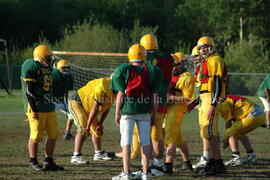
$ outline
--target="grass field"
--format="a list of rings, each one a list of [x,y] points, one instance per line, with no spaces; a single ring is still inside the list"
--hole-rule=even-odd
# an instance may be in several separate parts
[[[23,121],[26,117],[23,113],[23,107],[21,97],[19,91],[15,91],[14,95],[9,96],[0,88],[0,175],[0,179],[45,179],[69,180],[74,179],[109,179],[120,172],[122,167],[121,160],[117,159],[113,161],[101,162],[92,161],[93,155],[93,150],[90,138],[86,141],[83,151],[84,156],[90,160],[90,164],[83,166],[77,166],[70,164],[70,159],[73,149],[73,141],[64,141],[61,136],[57,142],[54,158],[58,164],[64,166],[66,170],[62,172],[34,172],[28,168],[28,155],[27,144],[29,133],[28,123]],[[263,128],[259,128],[249,134],[253,147],[260,161],[255,165],[246,165],[234,168],[229,168],[227,174],[216,177],[202,177],[208,179],[270,179],[270,142],[269,135],[270,131]],[[184,137],[189,146],[192,163],[195,163],[200,156],[202,151],[202,146],[200,141],[197,115],[197,111],[195,111],[186,116],[183,126]],[[120,137],[118,128],[114,123],[114,109],[112,109],[104,124],[105,132],[103,143],[104,150],[109,151],[120,151],[120,147],[119,143]],[[167,176],[154,178],[159,180],[164,179],[184,179],[203,178],[193,173],[178,171],[172,176]],[[65,126],[65,116],[58,112],[59,126],[62,134]],[[44,143],[41,141],[39,148],[39,162],[43,163],[44,147]],[[228,160],[231,155],[230,150],[222,150],[223,159]],[[135,160],[132,164],[132,170],[136,170],[141,161]],[[220,119],[220,133],[222,138],[224,130],[224,122]],[[179,167],[181,159],[178,154],[175,165]],[[247,155],[240,144],[242,157]],[[253,97],[252,99],[261,105],[258,99]],[[76,129],[73,127],[73,135]]]

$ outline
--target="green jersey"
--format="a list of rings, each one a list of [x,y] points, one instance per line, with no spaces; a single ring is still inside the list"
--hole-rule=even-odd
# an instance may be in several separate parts
[[[161,92],[158,94],[161,99],[161,101],[159,104],[160,107],[166,107],[167,105],[167,93],[169,89],[170,81],[171,80],[165,80],[166,76],[169,78],[168,76],[171,76],[173,66],[172,68],[172,66],[174,61],[173,61],[172,57],[168,58],[168,55],[165,54],[161,52],[157,51],[152,51],[154,52],[148,51],[147,52],[147,63],[151,65],[157,66],[163,71],[159,72],[163,74],[163,80]],[[164,60],[169,61],[171,62],[166,62],[163,64],[158,64],[158,62],[157,57],[161,57]],[[163,65],[166,64],[165,66]],[[160,67],[163,66],[165,67]],[[170,64],[172,65],[169,65]]]
[[[53,112],[54,110],[54,106],[51,101],[52,97],[52,79],[51,75],[52,71],[50,67],[44,67],[38,62],[33,59],[26,59],[21,68],[21,76],[23,92],[25,92],[26,88],[26,81],[30,81],[34,83],[33,94],[35,98],[35,102],[37,107],[37,112]]]
[[[63,103],[65,100],[65,95],[67,94],[68,90],[72,90],[73,88],[73,79],[71,75],[60,74],[62,73],[58,70],[53,68],[52,75],[53,91],[54,101],[57,100],[56,104],[57,103]]]
[[[143,66],[133,66],[129,64],[122,64],[116,68],[113,74],[112,81],[111,79],[110,89],[117,91],[120,91],[126,93],[127,86],[129,81],[129,78],[132,68],[135,68],[136,72],[141,74],[144,68]],[[151,97],[140,97],[136,98],[136,97],[125,96],[121,112],[122,115],[133,114],[150,113],[152,109],[152,104]],[[161,91],[162,87],[162,74],[160,69],[156,67],[151,65],[147,65],[148,73],[148,92],[151,93],[158,93]]]
[[[266,98],[265,89],[267,89],[265,88],[270,89],[270,73],[268,73],[258,89],[256,93],[257,96],[261,97]]]

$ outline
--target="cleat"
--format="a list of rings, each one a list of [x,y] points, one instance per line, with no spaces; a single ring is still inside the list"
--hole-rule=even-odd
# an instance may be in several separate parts
[[[258,160],[255,153],[249,153],[246,160],[247,163],[252,163],[250,164],[255,163],[258,161]]]
[[[62,171],[65,169],[63,167],[58,165],[54,163],[53,159],[49,159],[47,162],[45,159],[44,166],[44,170],[47,171]]]
[[[83,154],[78,154],[80,155],[72,156],[71,159],[71,163],[74,164],[78,165],[85,164],[89,164],[89,161],[85,160],[82,155]]]
[[[68,133],[64,133],[63,139],[66,140],[74,140],[74,136],[72,134]]]
[[[41,165],[37,162],[34,162],[30,161],[29,164],[29,168],[30,168],[36,171],[40,171],[44,170]]]
[[[117,176],[112,177],[112,180],[131,180],[132,178],[131,173],[124,173],[123,171]]]
[[[141,169],[138,170],[133,172],[132,175],[132,179],[137,180],[137,179],[141,179],[142,177],[142,175],[143,173]]]
[[[164,174],[171,175],[169,174],[173,174],[173,164],[171,163],[165,163],[164,166]]]
[[[150,169],[151,174],[154,176],[163,176],[164,175],[163,168],[164,167],[151,166]]]
[[[233,156],[231,160],[224,162],[224,165],[227,166],[237,166],[242,165],[245,161],[240,157]]]
[[[94,156],[93,160],[96,161],[106,161],[113,160],[115,155],[115,153],[102,151],[103,152],[97,153],[95,153]]]
[[[181,168],[183,171],[190,170],[188,171],[193,171],[193,169],[192,165],[190,161],[186,161],[185,163],[184,161],[181,167]]]
[[[209,161],[209,159],[205,158],[207,157],[201,156],[200,159],[201,160],[197,163],[193,165],[192,166],[193,169],[202,168],[206,167]]]

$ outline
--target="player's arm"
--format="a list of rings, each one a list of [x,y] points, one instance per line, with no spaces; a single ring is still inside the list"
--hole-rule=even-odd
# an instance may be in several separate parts
[[[93,121],[97,115],[99,109],[99,105],[101,105],[96,101],[94,101],[93,106],[89,114],[86,127],[84,130],[86,134],[89,134],[90,132],[90,127]]]
[[[33,118],[38,119],[38,115],[36,103],[36,96],[35,98],[33,91],[34,93],[34,82],[30,81],[26,81],[26,96],[29,104],[32,110],[33,114]]]
[[[214,93],[212,97],[211,106],[217,107],[216,106],[218,101],[221,93],[222,91],[222,79],[217,75],[215,75],[214,78]]]
[[[115,123],[118,125],[120,125],[121,112],[121,108],[123,104],[124,94],[125,96],[124,92],[120,91],[118,91],[116,99],[116,104],[115,119]]]

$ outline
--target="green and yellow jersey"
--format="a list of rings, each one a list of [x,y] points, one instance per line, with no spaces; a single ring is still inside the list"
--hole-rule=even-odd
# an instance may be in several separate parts
[[[71,75],[60,74],[62,73],[56,69],[53,69],[52,74],[53,92],[53,97],[57,99],[57,103],[63,103],[65,99],[65,97],[63,97],[67,94],[68,90],[72,90],[73,88],[73,79]]]
[[[97,115],[101,114],[106,111],[110,109],[115,100],[115,96],[110,88],[110,79],[108,78],[100,78],[88,82],[87,84],[78,90],[78,94],[82,103],[83,109],[84,107],[85,112],[89,114],[91,112],[94,102],[96,102],[100,105],[99,108]]]
[[[111,83],[110,88],[111,89],[115,91],[120,91],[125,93],[128,84],[129,78],[131,71],[132,68],[135,68],[136,72],[141,74],[144,68],[143,66],[133,66],[129,64],[122,64],[115,69]],[[121,112],[122,115],[133,114],[150,113],[152,109],[152,104],[151,97],[131,97],[125,96]],[[154,66],[148,64],[147,66],[146,64],[148,71],[148,87],[149,93],[157,93],[161,92],[162,88],[162,74],[160,69]]]
[[[23,92],[27,92],[26,91],[26,81],[30,81],[34,83],[34,87],[33,94],[36,98],[35,101],[37,108],[37,112],[53,112],[54,110],[54,106],[51,101],[52,97],[52,78],[51,73],[52,75],[52,69],[49,67],[43,67],[40,63],[36,61],[32,58],[33,59],[26,59],[21,68],[21,76]],[[25,93],[23,94],[25,97]]]

